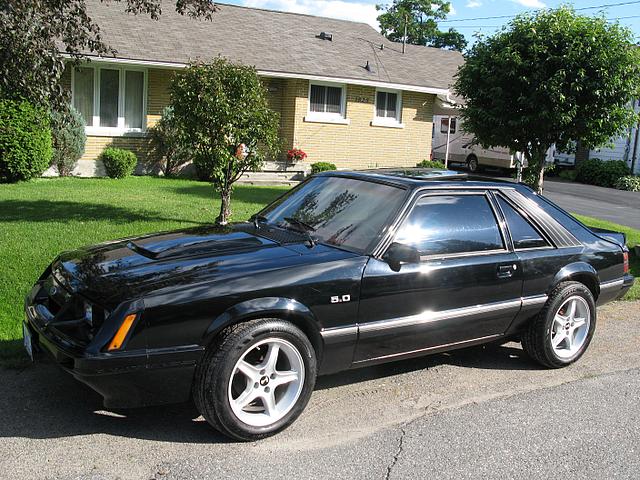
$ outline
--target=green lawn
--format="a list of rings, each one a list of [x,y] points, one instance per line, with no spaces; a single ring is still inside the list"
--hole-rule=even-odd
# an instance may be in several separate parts
[[[151,232],[199,225],[212,222],[218,213],[219,203],[210,184],[186,180],[173,180],[149,177],[135,177],[122,180],[100,179],[44,179],[12,185],[0,185],[0,364],[21,363],[21,341],[22,301],[30,287],[44,269],[59,252],[107,240]],[[288,187],[260,187],[238,186],[235,191],[232,202],[233,220],[243,220],[285,191]],[[590,218],[579,217],[585,224],[625,232],[630,245],[640,244],[640,231]],[[640,277],[640,259],[632,256],[632,273]],[[626,298],[640,299],[640,285],[636,284]]]
[[[100,179],[41,179],[27,183],[0,186],[0,363],[11,364],[21,351],[21,328],[23,299],[30,287],[44,269],[59,252],[115,238],[211,223],[217,216],[219,203],[210,184],[186,180],[173,180],[149,177],[134,177],[122,180]],[[288,188],[238,186],[232,200],[233,220],[244,220],[284,192]]]

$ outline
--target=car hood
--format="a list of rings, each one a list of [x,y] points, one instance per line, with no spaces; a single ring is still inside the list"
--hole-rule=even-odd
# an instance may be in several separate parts
[[[294,233],[280,232],[280,236],[289,237],[278,241],[264,237],[250,224],[245,223],[225,227],[213,226],[162,233],[120,240],[83,248],[60,255],[52,267],[54,278],[67,289],[80,294],[107,307],[125,300],[138,298],[151,290],[156,290],[187,285],[191,283],[223,278],[232,264],[235,271],[241,267],[245,274],[288,264],[282,259],[302,256],[307,248],[291,248],[304,243],[304,237]]]

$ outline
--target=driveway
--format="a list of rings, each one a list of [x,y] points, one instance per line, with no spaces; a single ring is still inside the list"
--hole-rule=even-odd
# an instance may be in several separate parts
[[[640,229],[640,192],[631,192],[576,183],[558,181],[555,177],[545,180],[545,196],[569,212],[598,218],[634,228]]]
[[[538,478],[636,478],[640,467],[640,406],[640,302],[619,302],[599,309],[598,328],[590,350],[580,362],[564,370],[543,370],[525,357],[518,344],[480,347],[322,377],[306,411],[294,425],[280,435],[255,443],[232,443],[216,433],[187,404],[117,412],[103,411],[99,397],[51,365],[34,365],[22,371],[0,369],[0,477],[16,479],[57,478],[97,479],[274,478],[487,478],[496,476]]]

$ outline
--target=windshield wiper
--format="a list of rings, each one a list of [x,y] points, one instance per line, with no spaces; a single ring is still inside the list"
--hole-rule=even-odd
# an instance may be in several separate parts
[[[298,219],[291,217],[284,217],[283,220],[295,227],[297,227],[297,230],[301,232],[306,234],[309,241],[311,247],[314,247],[316,243],[315,239],[311,236],[311,232],[314,232],[316,229],[312,226]]]
[[[253,222],[255,228],[258,229],[260,228],[260,223],[267,223],[268,221],[267,217],[264,216],[259,214],[256,214],[251,217],[251,219]]]

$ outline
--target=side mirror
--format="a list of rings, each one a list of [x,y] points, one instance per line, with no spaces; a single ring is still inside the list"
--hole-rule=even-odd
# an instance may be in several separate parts
[[[399,271],[401,264],[414,263],[418,263],[420,260],[420,255],[418,250],[411,246],[395,242],[389,246],[382,259],[387,262],[394,271]]]

